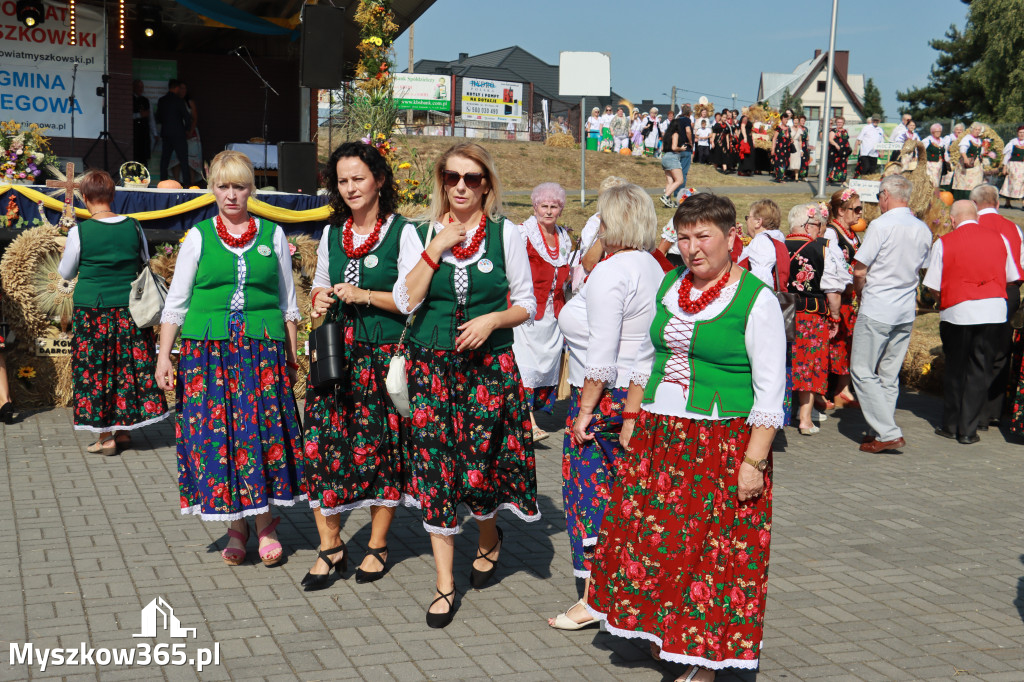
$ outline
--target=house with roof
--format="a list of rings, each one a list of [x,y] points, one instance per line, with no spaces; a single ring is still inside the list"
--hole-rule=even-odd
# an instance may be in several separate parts
[[[757,98],[760,103],[766,101],[773,107],[778,108],[787,87],[793,96],[800,96],[804,112],[810,121],[822,120],[827,84],[828,53],[816,48],[813,57],[797,66],[791,73],[761,72]],[[865,112],[863,103],[865,78],[862,74],[852,74],[848,72],[849,50],[835,50],[835,59],[831,117],[844,116],[848,125],[863,123],[873,112]]]

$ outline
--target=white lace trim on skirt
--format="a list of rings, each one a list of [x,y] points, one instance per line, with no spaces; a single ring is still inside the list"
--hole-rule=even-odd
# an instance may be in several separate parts
[[[375,499],[368,499],[337,506],[333,507],[326,507],[321,504],[319,500],[309,500],[309,506],[314,509],[319,509],[322,516],[330,516],[358,509],[369,507],[387,507],[392,508],[400,506],[412,507],[417,509],[421,508],[420,501],[410,495],[406,494],[397,500]]]
[[[295,505],[296,502],[306,501],[307,497],[304,493],[291,499],[287,500],[272,498],[268,499],[270,504],[257,508],[244,510],[240,512],[226,513],[203,513],[201,505],[195,505],[185,508],[181,508],[181,515],[199,515],[203,521],[233,521],[251,516],[255,516],[269,511],[270,505],[290,507]]]
[[[161,421],[173,415],[175,410],[170,409],[156,417],[131,425],[121,425],[97,427],[86,425],[74,425],[74,430],[85,431],[96,433],[128,431],[136,430]]]

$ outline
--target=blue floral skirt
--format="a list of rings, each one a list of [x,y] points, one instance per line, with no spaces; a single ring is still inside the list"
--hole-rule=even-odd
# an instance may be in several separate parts
[[[176,430],[181,514],[198,514],[204,520],[230,521],[268,511],[270,504],[289,506],[306,497],[303,479],[302,444],[297,408],[287,374],[284,342],[246,338],[242,316],[233,312],[229,320],[229,339],[220,341],[182,339],[178,369]]]

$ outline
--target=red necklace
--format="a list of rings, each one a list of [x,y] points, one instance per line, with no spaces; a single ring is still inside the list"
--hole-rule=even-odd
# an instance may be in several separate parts
[[[218,235],[226,245],[235,248],[242,248],[252,240],[257,232],[257,225],[254,217],[250,216],[247,228],[241,235],[237,236],[231,235],[228,231],[219,213],[215,219],[215,224]]]
[[[486,223],[487,217],[485,212],[481,217],[479,225],[473,237],[470,241],[469,245],[464,247],[460,245],[452,246],[450,250],[455,257],[460,260],[465,260],[475,255],[479,248],[486,234]],[[451,216],[449,222],[453,222],[455,217]]]
[[[688,314],[693,315],[703,310],[711,303],[717,299],[728,282],[729,278],[729,269],[713,285],[705,290],[696,300],[692,300],[690,296],[693,285],[693,277],[692,272],[688,272],[681,281],[678,299],[679,307]]]
[[[847,240],[849,242],[856,245],[857,241],[855,233],[851,230],[849,230],[844,226],[837,220],[833,220],[832,224],[837,227]]]
[[[559,238],[556,227],[555,240],[555,245],[553,249],[549,246],[547,240],[544,235],[543,231],[541,231],[542,240],[544,243],[545,248],[549,256],[553,260],[557,260],[559,253]]]
[[[361,258],[370,252],[376,244],[379,238],[384,219],[379,217],[372,231],[361,246],[357,248],[353,246],[353,218],[350,216],[344,224],[342,241],[345,254],[350,259],[354,259]]]

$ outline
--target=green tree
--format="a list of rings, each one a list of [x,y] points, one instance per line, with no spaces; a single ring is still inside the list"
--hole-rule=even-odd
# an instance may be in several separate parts
[[[864,89],[863,110],[866,118],[873,115],[878,115],[883,122],[886,119],[881,99],[881,94],[874,82],[872,78],[867,78]]]
[[[898,108],[901,114],[910,114],[918,121],[972,117],[975,113],[982,114],[988,109],[984,92],[971,72],[981,53],[981,46],[954,26],[950,26],[943,38],[931,40],[929,45],[940,53],[931,69],[928,82],[925,86],[897,92],[897,98],[906,104]]]
[[[794,116],[799,116],[803,115],[802,100],[799,96],[793,96],[788,86],[783,92],[780,101],[779,110],[783,112],[787,109],[791,109]]]

